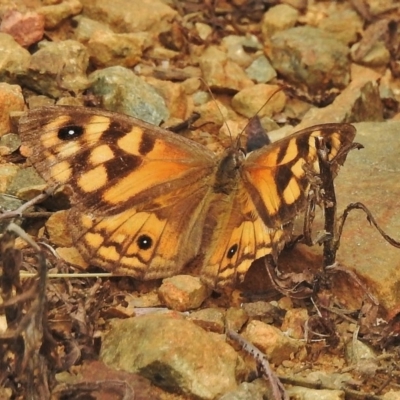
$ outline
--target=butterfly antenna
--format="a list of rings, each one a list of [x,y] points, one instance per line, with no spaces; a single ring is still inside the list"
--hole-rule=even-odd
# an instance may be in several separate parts
[[[233,136],[225,118],[220,107],[219,106],[217,101],[210,88],[203,78],[200,77],[199,79],[201,80],[207,89],[211,97],[214,101],[219,112],[221,116],[228,131],[229,135],[231,139],[231,141]]]
[[[239,137],[244,133],[250,124],[252,119],[253,118],[258,115],[265,106],[275,95],[283,90],[281,87],[279,87],[273,92],[271,94],[263,104],[260,108],[255,114],[254,116],[249,119],[249,120],[243,129],[238,136]]]

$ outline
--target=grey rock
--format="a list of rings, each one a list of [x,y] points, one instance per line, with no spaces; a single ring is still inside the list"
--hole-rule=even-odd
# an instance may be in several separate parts
[[[274,69],[292,83],[308,88],[311,92],[315,93],[333,87],[344,88],[349,82],[350,76],[348,55],[349,49],[332,34],[317,28],[309,27],[297,27],[275,33],[270,40],[270,45],[266,52]]]
[[[267,58],[265,56],[261,56],[256,58],[252,63],[245,71],[248,77],[253,80],[257,83],[265,83],[270,81],[275,78],[277,74]]]
[[[26,73],[29,64],[30,56],[29,52],[21,46],[9,35],[5,33],[0,33],[0,81],[11,83],[16,83],[19,75]]]
[[[96,71],[89,76],[91,84],[91,89],[94,95],[101,97],[103,106],[108,110],[123,113],[140,119],[153,124],[158,125],[169,118],[169,113],[164,100],[154,87],[148,84],[129,69],[119,66],[115,66]]]

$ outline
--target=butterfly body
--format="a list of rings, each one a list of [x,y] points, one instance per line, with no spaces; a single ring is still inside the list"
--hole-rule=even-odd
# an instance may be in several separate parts
[[[310,183],[306,175],[306,166],[317,174],[319,170],[315,139],[322,137],[330,150],[329,159],[333,159],[342,147],[352,142],[356,130],[349,124],[328,124],[310,128],[246,155],[238,145],[228,148],[220,157],[202,145],[131,117],[105,111],[85,108],[56,106],[32,110],[20,121],[20,133],[23,144],[29,148],[31,162],[49,185],[68,185],[72,194],[68,222],[74,244],[89,263],[120,274],[130,275],[140,279],[153,279],[177,274],[192,263],[196,263],[204,280],[211,286],[225,286],[242,278],[254,260],[268,254],[277,255],[284,244],[287,230],[297,213],[304,208]],[[344,163],[344,158],[338,160],[338,164]]]

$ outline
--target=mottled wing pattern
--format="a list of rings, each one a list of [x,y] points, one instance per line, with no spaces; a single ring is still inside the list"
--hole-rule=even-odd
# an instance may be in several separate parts
[[[286,241],[285,227],[305,208],[310,182],[305,170],[319,174],[319,165],[316,146],[316,139],[322,136],[329,151],[328,159],[332,160],[343,147],[352,143],[356,132],[353,126],[346,124],[327,124],[310,127],[252,153],[247,158],[241,168],[241,179],[236,190],[221,209],[210,209],[205,226],[209,231],[210,238],[204,237],[207,250],[204,261],[202,275],[208,283],[214,286],[232,285],[236,281],[242,279],[254,260],[268,254],[277,256]],[[345,157],[339,157],[336,161],[340,165],[345,161]],[[339,165],[332,165],[335,174]]]
[[[310,177],[306,175],[306,171],[319,175],[319,165],[316,140],[323,137],[328,153],[328,160],[331,161],[337,156],[339,151],[353,142],[356,132],[352,125],[342,123],[340,124],[326,124],[314,126],[305,129],[250,154],[244,165],[242,176],[244,184],[253,201],[257,213],[267,226],[271,228],[279,228],[291,220],[304,208],[310,184]],[[335,176],[339,167],[345,160],[345,154],[335,159],[335,163],[331,167]]]
[[[33,110],[20,120],[20,133],[23,145],[29,148],[31,162],[49,184],[69,186],[72,192],[72,208],[69,218],[69,225],[74,243],[88,262],[119,273],[124,273],[143,279],[148,279],[171,275],[179,271],[192,258],[197,254],[209,200],[210,182],[218,161],[213,153],[202,146],[169,132],[133,118],[100,110],[58,106]]]

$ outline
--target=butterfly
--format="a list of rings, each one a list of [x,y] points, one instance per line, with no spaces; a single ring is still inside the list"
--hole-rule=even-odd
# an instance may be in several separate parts
[[[287,239],[287,230],[295,217],[306,205],[310,182],[307,170],[319,174],[319,166],[316,141],[322,138],[328,150],[328,160],[334,160],[337,167],[345,161],[345,155],[340,156],[340,150],[352,143],[356,132],[354,126],[344,123],[313,126],[247,154],[238,143],[226,149],[222,155],[217,155],[206,147],[186,138],[129,116],[91,108],[60,106],[33,109],[21,118],[19,128],[22,143],[29,151],[32,164],[49,185],[64,185],[70,189],[72,206],[68,215],[68,226],[74,244],[87,262],[117,274],[129,275],[142,280],[161,278],[177,274],[192,264],[198,267],[202,279],[213,288],[231,285],[242,279],[253,261],[266,255],[278,256]]]

